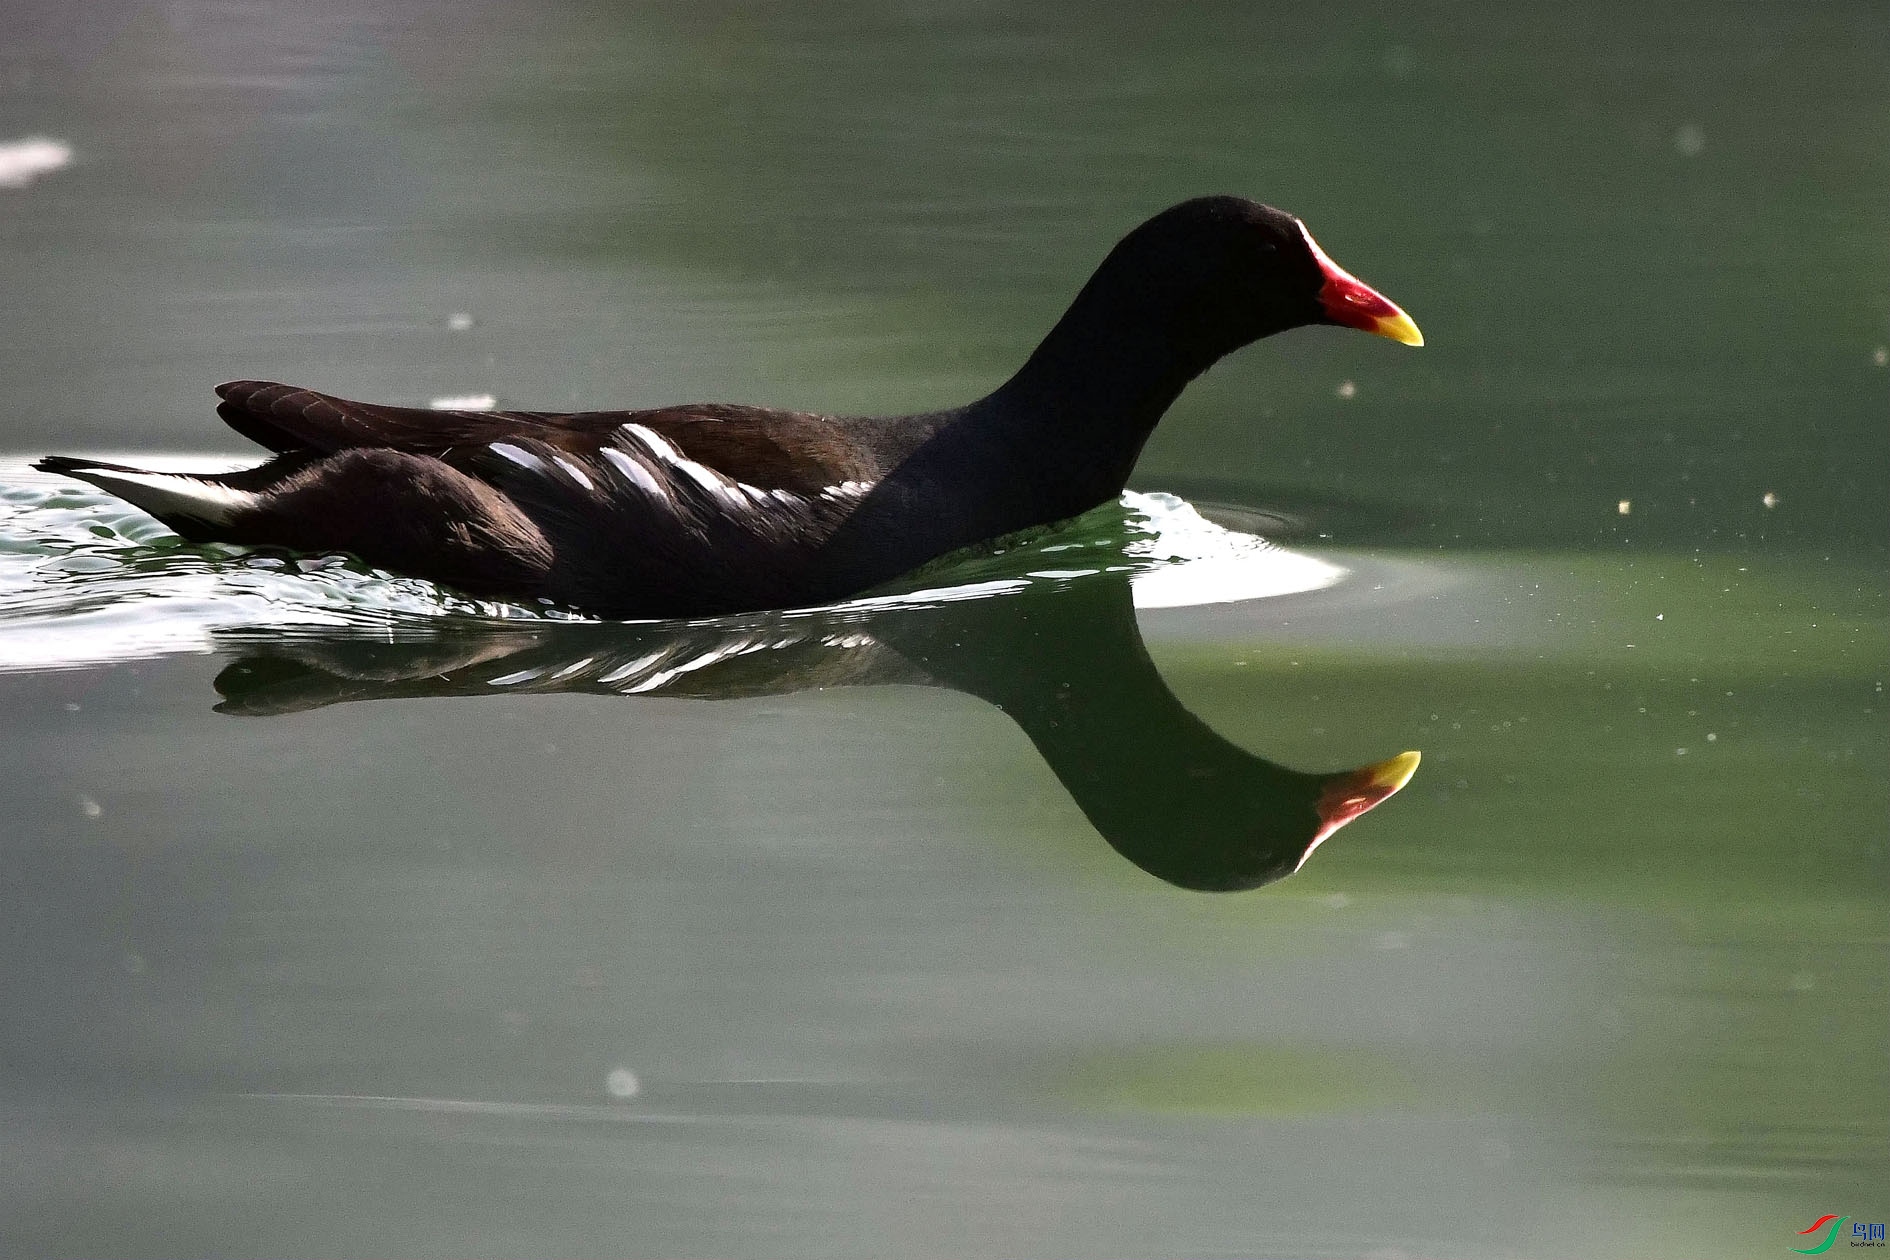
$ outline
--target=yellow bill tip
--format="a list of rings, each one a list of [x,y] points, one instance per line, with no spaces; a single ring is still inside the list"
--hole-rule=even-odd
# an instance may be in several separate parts
[[[1308,250],[1320,268],[1323,278],[1318,300],[1326,318],[1333,323],[1383,336],[1406,345],[1419,346],[1424,344],[1423,335],[1411,317],[1394,303],[1334,262],[1300,221],[1299,228]]]
[[[1394,312],[1388,316],[1380,317],[1370,331],[1405,345],[1414,346],[1424,346],[1424,338],[1422,332],[1412,319],[1402,310],[1394,307]]]

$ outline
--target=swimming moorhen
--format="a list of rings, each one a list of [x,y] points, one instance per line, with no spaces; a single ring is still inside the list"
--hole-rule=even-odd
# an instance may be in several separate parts
[[[611,618],[691,617],[830,602],[872,587],[949,551],[1079,514],[1119,494],[1150,431],[1187,383],[1225,355],[1262,337],[1307,324],[1338,324],[1421,345],[1420,331],[1404,312],[1330,260],[1297,217],[1248,200],[1224,195],[1184,201],[1146,221],[1117,244],[1022,369],[991,394],[955,409],[893,418],[839,417],[726,404],[696,404],[628,412],[437,411],[366,404],[278,384],[245,380],[219,385],[219,415],[240,434],[278,453],[262,466],[230,474],[182,475],[54,456],[36,466],[90,482],[148,512],[187,539],[354,554],[368,563],[487,597],[550,602]]]

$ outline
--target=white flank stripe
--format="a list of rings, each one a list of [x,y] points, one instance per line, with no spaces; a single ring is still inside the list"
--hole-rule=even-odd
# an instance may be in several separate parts
[[[257,495],[201,481],[188,476],[157,473],[124,473],[84,469],[84,477],[154,516],[181,516],[211,524],[225,524],[238,512],[255,507]]]
[[[547,471],[545,463],[536,455],[517,446],[503,442],[490,443],[489,448],[495,453],[518,466],[528,470],[541,473]]]
[[[643,425],[634,423],[627,423],[621,427],[625,432],[639,441],[656,457],[670,461],[682,461],[684,458],[680,450],[665,438]]]
[[[674,461],[677,468],[710,493],[729,494],[732,489],[714,471],[699,463],[684,458]]]
[[[577,464],[562,456],[554,456],[555,462],[574,480],[587,490],[594,489],[594,485],[590,478]]]
[[[636,486],[655,498],[667,500],[667,496],[663,488],[642,464],[627,454],[612,447],[604,447],[601,453],[606,460]]]

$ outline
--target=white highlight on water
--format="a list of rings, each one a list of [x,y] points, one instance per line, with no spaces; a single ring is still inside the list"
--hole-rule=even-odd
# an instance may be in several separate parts
[[[1278,547],[1259,536],[1228,529],[1209,521],[1192,505],[1172,494],[1125,492],[1124,505],[1147,521],[1148,536],[1123,548],[1129,556],[1170,562],[1132,575],[1133,604],[1138,608],[1170,608],[1234,602],[1306,593],[1332,587],[1344,579],[1348,571],[1338,564]]]
[[[73,155],[72,147],[63,141],[47,137],[29,137],[20,140],[0,143],[0,188],[25,188],[40,178],[69,165]]]

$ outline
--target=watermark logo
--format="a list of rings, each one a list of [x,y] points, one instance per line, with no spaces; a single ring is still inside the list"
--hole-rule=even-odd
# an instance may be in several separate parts
[[[1830,1250],[1836,1239],[1838,1232],[1848,1218],[1829,1214],[1820,1218],[1807,1228],[1798,1232],[1800,1236],[1816,1234],[1823,1230],[1823,1240],[1812,1246],[1802,1248],[1796,1247],[1790,1249],[1796,1253],[1810,1255],[1822,1254]]]
[[[1790,1248],[1793,1252],[1806,1255],[1820,1255],[1831,1250],[1850,1218],[1827,1213],[1805,1229],[1797,1232],[1799,1236],[1815,1236],[1819,1239],[1811,1246]],[[1852,1222],[1847,1236],[1851,1247],[1885,1247],[1885,1222]]]

